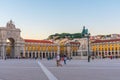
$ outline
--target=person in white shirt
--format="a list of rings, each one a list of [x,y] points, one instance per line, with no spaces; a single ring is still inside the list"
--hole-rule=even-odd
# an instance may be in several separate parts
[[[58,54],[56,57],[57,67],[60,66],[62,66],[62,64],[60,64],[60,56]]]

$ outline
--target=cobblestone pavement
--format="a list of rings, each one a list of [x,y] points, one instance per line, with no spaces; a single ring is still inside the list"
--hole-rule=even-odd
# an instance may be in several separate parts
[[[64,65],[61,67],[57,67],[56,65],[56,61],[54,60],[43,60],[25,59],[12,59],[8,60],[0,60],[0,80],[120,80],[120,59],[112,59],[114,60],[106,59],[100,59],[92,60],[89,62],[86,61],[88,60],[70,60],[72,61],[67,60],[67,64],[66,65],[62,62],[60,63]]]

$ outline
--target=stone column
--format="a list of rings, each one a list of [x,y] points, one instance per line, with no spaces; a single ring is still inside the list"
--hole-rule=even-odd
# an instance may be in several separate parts
[[[71,57],[71,51],[70,44],[68,44],[67,47],[67,53],[68,53],[67,55],[70,59]]]
[[[114,51],[113,55],[114,53],[114,59],[116,56],[116,52],[117,52],[115,48],[115,45],[114,48],[113,53]]]
[[[97,51],[97,56],[99,59],[99,51]]]
[[[23,53],[23,57],[26,57],[25,52],[24,50]]]
[[[5,44],[2,44],[1,49],[1,53],[2,59],[6,59],[6,53]]]
[[[103,50],[103,56],[106,57],[106,52],[107,51]]]
[[[40,51],[38,51],[38,58],[40,58]]]
[[[33,52],[31,52],[31,58],[33,58]]]
[[[20,44],[16,42],[15,45],[14,49],[13,47],[14,51],[14,56],[16,57],[20,57],[20,52],[21,54],[20,49]]]
[[[23,57],[26,57],[25,53],[26,53],[25,49],[23,47],[22,51],[23,53]]]
[[[60,45],[58,45],[57,48],[57,55],[61,54],[60,53]]]

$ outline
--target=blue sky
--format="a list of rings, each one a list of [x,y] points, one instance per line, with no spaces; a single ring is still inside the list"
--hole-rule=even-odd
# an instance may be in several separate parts
[[[0,0],[0,25],[1,27],[6,25],[7,22],[12,19],[16,26],[16,27],[21,29],[21,36],[26,39],[26,38],[33,39],[43,39],[47,38],[50,34],[59,33],[64,33],[62,32],[71,33],[77,33],[82,31],[83,26],[86,26],[91,34],[91,35],[106,34],[112,34],[117,33],[115,34],[120,34],[120,0]]]

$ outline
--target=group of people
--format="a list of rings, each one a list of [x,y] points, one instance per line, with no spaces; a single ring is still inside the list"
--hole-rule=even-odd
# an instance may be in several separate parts
[[[62,66],[61,61],[61,59],[65,62],[63,63],[66,64],[67,58],[67,56],[65,54],[62,59],[61,57],[60,59],[60,55],[57,55],[56,60],[57,64],[57,68],[58,66]]]

